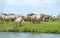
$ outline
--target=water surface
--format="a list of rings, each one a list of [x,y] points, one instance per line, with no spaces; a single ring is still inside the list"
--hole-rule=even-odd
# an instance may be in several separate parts
[[[60,38],[60,34],[56,34],[46,33],[32,33],[26,32],[28,33],[20,32],[22,33],[12,32],[0,32],[0,38]]]

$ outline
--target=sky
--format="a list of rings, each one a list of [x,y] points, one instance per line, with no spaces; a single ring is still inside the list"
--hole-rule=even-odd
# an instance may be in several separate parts
[[[0,0],[0,13],[12,13],[16,14],[25,15],[30,13],[39,14],[47,14],[52,16],[56,16],[56,15],[60,14],[60,0]]]

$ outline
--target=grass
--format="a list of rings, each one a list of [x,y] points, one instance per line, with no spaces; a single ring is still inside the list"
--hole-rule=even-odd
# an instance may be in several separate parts
[[[13,30],[17,31],[17,30],[19,31],[23,31],[28,30],[26,31],[37,30],[42,30],[49,31],[53,32],[56,31],[60,32],[60,22],[43,22],[39,24],[33,24],[29,22],[24,22],[19,26],[18,26],[14,28],[9,30]],[[12,23],[13,25],[13,22],[8,22],[4,24],[0,24],[0,29],[3,29],[7,28],[7,30],[9,26],[10,27]]]
[[[21,31],[26,30],[46,30],[53,31],[53,32],[57,30],[58,31],[60,32],[60,22],[44,22],[40,24],[33,24],[28,22],[24,23],[26,22],[22,23],[22,26],[20,26],[13,29],[17,30],[21,30],[19,31],[23,30]]]
[[[11,27],[13,23],[14,22],[7,22],[5,23],[0,23],[0,30],[3,29],[1,30],[6,30],[13,27]]]

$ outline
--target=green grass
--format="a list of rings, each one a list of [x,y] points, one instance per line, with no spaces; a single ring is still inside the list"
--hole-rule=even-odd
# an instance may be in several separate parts
[[[25,24],[25,22],[21,24],[23,25],[15,28],[17,30],[44,30],[55,31],[56,30],[60,32],[60,22],[44,22],[40,24],[34,24],[27,22]]]
[[[6,29],[11,28],[11,27],[13,23],[14,22],[10,22],[2,23],[0,21],[0,29]]]
[[[19,26],[18,26],[14,28],[9,30],[19,30],[20,31],[29,30],[27,31],[32,30],[48,30],[53,32],[57,30],[59,33],[60,31],[60,22],[43,22],[39,24],[33,24],[29,22],[24,22]],[[4,24],[0,24],[0,29],[4,29],[7,28],[8,30],[9,26],[10,28],[13,23],[14,22],[12,22],[8,22]]]

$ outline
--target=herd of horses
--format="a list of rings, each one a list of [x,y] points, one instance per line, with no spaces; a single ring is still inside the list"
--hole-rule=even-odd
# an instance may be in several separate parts
[[[25,16],[14,14],[8,14],[4,13],[0,16],[0,20],[2,20],[4,24],[6,21],[11,21],[15,23],[16,24],[20,24],[24,21],[35,23],[48,22],[50,22],[52,18],[52,16],[43,14],[33,14],[35,13],[28,14]]]

